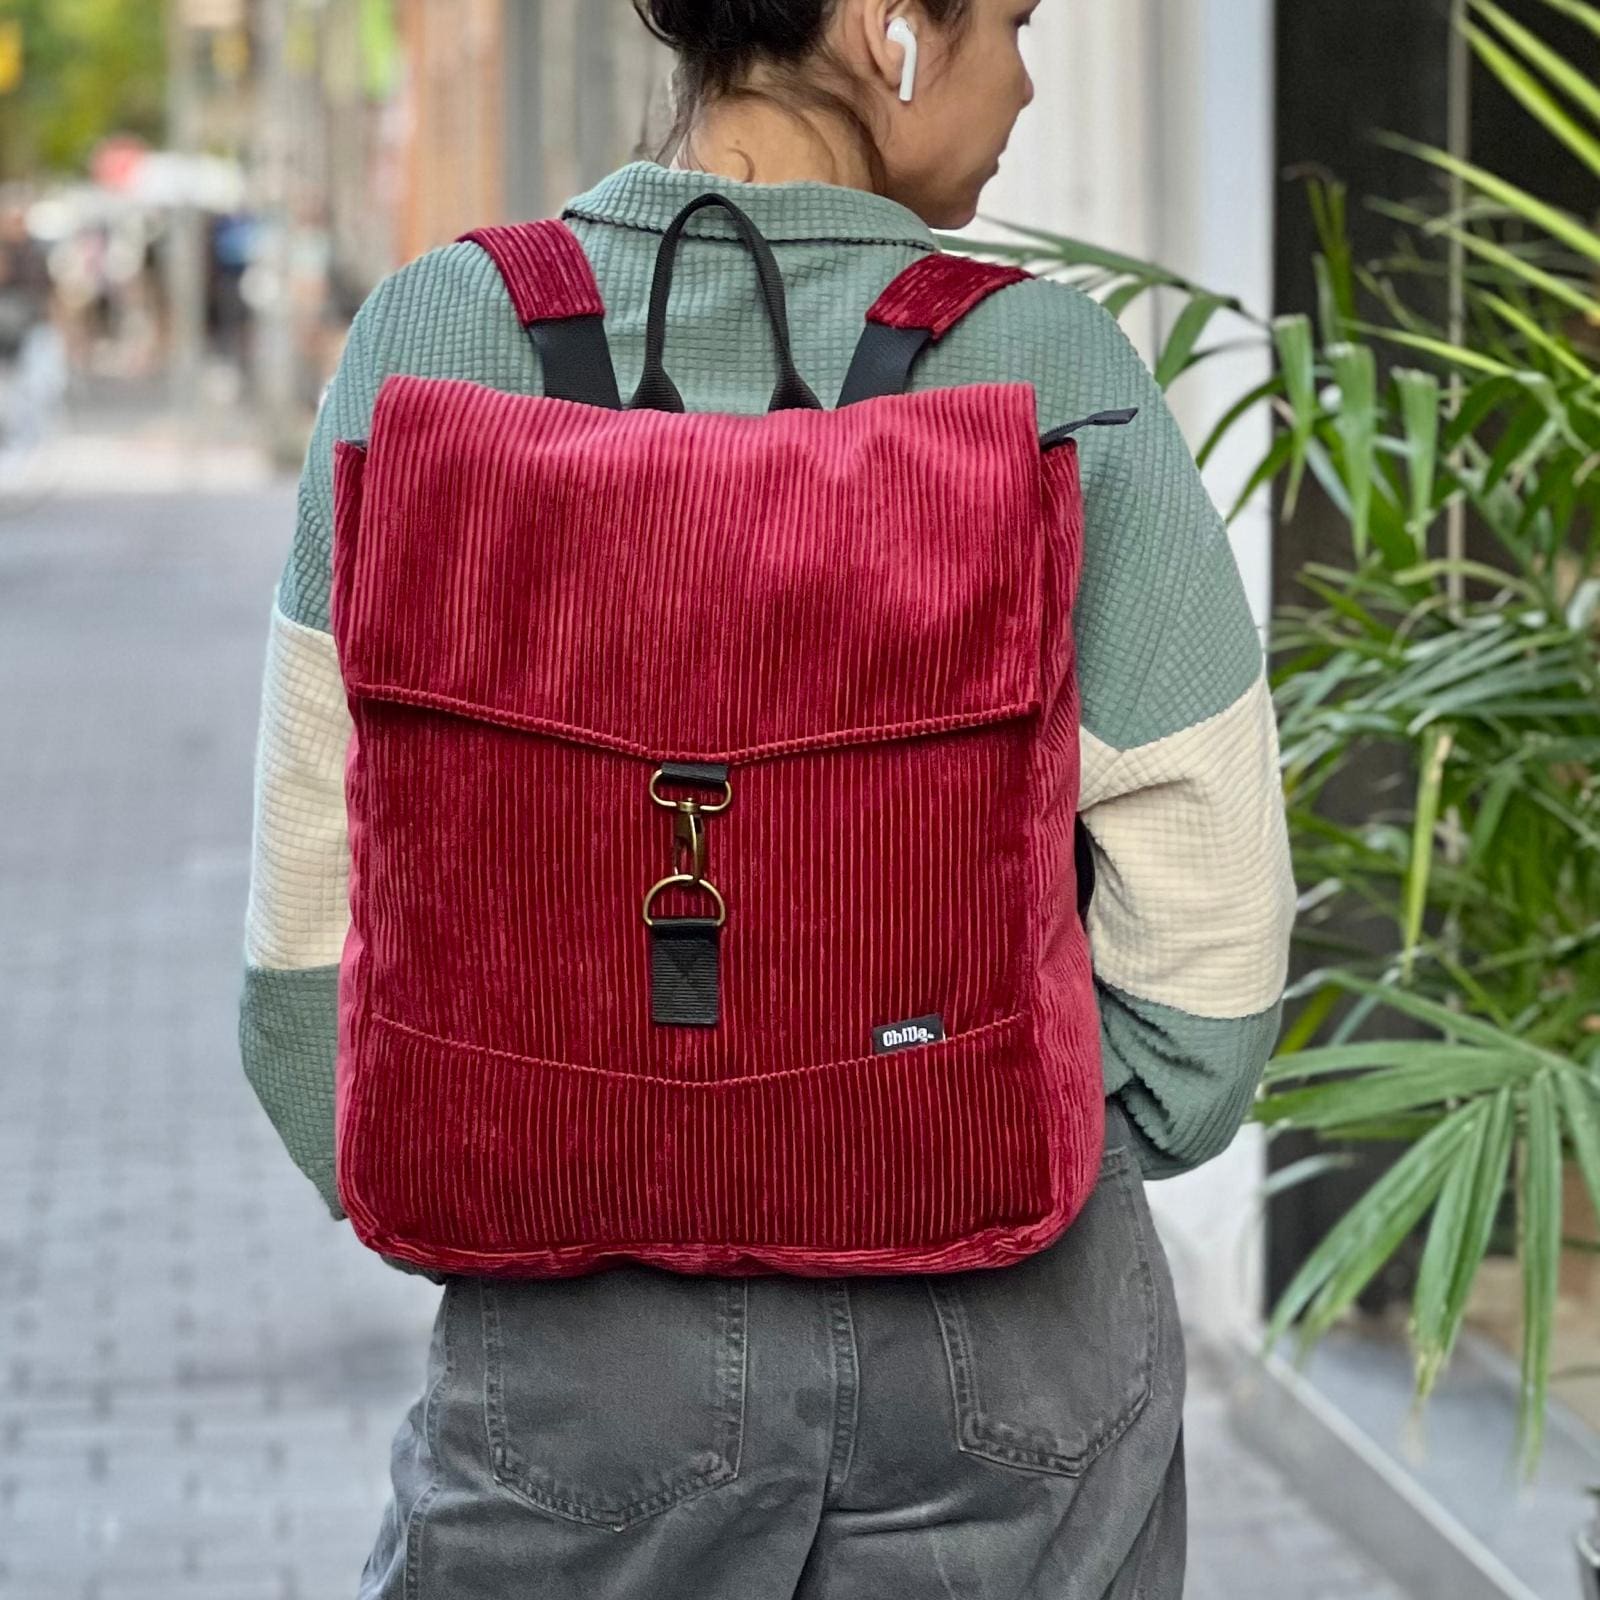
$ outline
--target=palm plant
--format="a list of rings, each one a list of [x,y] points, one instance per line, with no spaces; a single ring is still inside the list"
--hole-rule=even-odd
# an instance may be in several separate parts
[[[1275,351],[1272,378],[1228,410],[1200,451],[1202,461],[1240,419],[1270,405],[1280,424],[1242,499],[1271,482],[1291,512],[1309,477],[1349,528],[1347,559],[1310,562],[1297,575],[1309,598],[1274,618],[1273,675],[1302,913],[1298,939],[1319,964],[1290,991],[1300,1004],[1269,1067],[1255,1116],[1270,1127],[1310,1129],[1326,1140],[1402,1140],[1404,1151],[1321,1241],[1282,1294],[1268,1324],[1269,1345],[1297,1324],[1302,1351],[1338,1320],[1406,1237],[1428,1219],[1410,1321],[1420,1404],[1444,1369],[1508,1198],[1523,1282],[1522,1461],[1530,1472],[1542,1447],[1560,1252],[1594,1245],[1563,1231],[1564,1161],[1572,1161],[1600,1215],[1600,669],[1600,301],[1590,283],[1600,262],[1600,231],[1480,166],[1437,148],[1406,146],[1421,163],[1452,180],[1453,203],[1431,210],[1375,202],[1402,231],[1393,259],[1359,266],[1348,243],[1342,190],[1314,184],[1319,315],[1246,320]],[[1600,177],[1600,87],[1490,0],[1470,0],[1467,35],[1481,62],[1574,157]],[[1021,228],[1017,243],[992,251],[1077,281],[1120,311],[1148,292],[1180,297],[1156,370],[1167,384],[1207,357],[1206,330],[1235,302],[1146,263]],[[1328,785],[1360,755],[1385,746],[1413,776],[1407,790],[1354,825],[1335,819]],[[1414,307],[1412,290],[1441,269],[1441,248],[1451,251],[1457,315],[1444,327]],[[1543,1],[1600,36],[1600,7],[1583,0]],[[1359,944],[1329,930],[1354,911],[1365,919]],[[1280,1185],[1324,1169],[1326,1156],[1279,1175]],[[1476,561],[1463,552],[1463,526],[1491,552]]]

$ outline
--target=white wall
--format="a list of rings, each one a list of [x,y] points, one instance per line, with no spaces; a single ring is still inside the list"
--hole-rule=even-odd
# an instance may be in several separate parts
[[[1273,306],[1272,257],[1274,212],[1273,33],[1271,0],[1158,0],[1162,23],[1158,70],[1162,86],[1155,99],[1164,192],[1156,235],[1161,257],[1206,285],[1217,285],[1263,315]],[[1258,1191],[1265,1169],[1263,1132],[1245,1128],[1228,1154],[1194,1174],[1151,1189],[1193,1322],[1217,1334],[1254,1321],[1261,1298],[1264,1261]],[[1189,376],[1174,390],[1174,406],[1193,438],[1269,372],[1270,357],[1261,349],[1218,357]],[[1259,627],[1270,612],[1271,510],[1265,493],[1232,523],[1232,542]],[[1264,414],[1208,464],[1207,483],[1220,504],[1230,508],[1271,439]],[[1250,330],[1217,324],[1217,337],[1232,340]]]
[[[1051,228],[1159,261],[1262,312],[1272,304],[1273,151],[1272,0],[1044,0],[1023,38],[1037,90],[969,234],[987,232],[983,218],[1012,219]],[[1150,1186],[1149,1190],[1192,1326],[1215,1335],[1252,1321],[1260,1301],[1262,1258],[1258,1192],[1265,1165],[1260,1133],[1247,1127],[1227,1154],[1196,1173]],[[1265,352],[1219,357],[1181,380],[1170,395],[1173,407],[1195,444],[1228,404],[1267,374]],[[1263,499],[1234,521],[1230,535],[1258,623],[1264,627],[1270,604],[1270,510]],[[1267,444],[1268,429],[1263,417],[1211,463],[1206,480],[1218,504],[1229,508]],[[1173,307],[1151,303],[1128,328],[1147,356],[1153,351]],[[1249,330],[1217,321],[1212,337],[1231,341]]]

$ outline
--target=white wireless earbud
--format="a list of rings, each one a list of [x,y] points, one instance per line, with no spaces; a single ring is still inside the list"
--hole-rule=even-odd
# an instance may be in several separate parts
[[[900,101],[905,102],[912,98],[917,67],[917,41],[915,32],[910,23],[903,17],[896,17],[889,24],[886,33],[887,40],[902,45],[904,55],[899,93]]]

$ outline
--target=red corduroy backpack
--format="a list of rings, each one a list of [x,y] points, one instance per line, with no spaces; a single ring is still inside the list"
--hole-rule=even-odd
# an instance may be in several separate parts
[[[358,1236],[374,1250],[438,1271],[512,1277],[570,1276],[628,1260],[693,1273],[897,1274],[1004,1265],[1049,1243],[1072,1221],[1096,1179],[1104,1132],[1099,1029],[1084,922],[1093,868],[1078,816],[1079,712],[1071,618],[1083,543],[1074,424],[1040,437],[1032,384],[1004,381],[907,393],[912,362],[985,296],[1027,275],[942,252],[918,259],[874,303],[837,408],[824,410],[794,368],[777,260],[748,217],[711,192],[686,205],[664,235],[652,288],[642,380],[626,407],[619,399],[594,275],[574,234],[554,220],[463,234],[492,255],[541,357],[543,395],[511,394],[466,381],[393,375],[380,386],[368,439],[336,443],[332,626],[355,729],[347,765],[352,921],[341,967],[336,1119],[338,1192]],[[662,362],[676,245],[693,212],[724,205],[756,262],[780,368],[768,414],[688,413]]]

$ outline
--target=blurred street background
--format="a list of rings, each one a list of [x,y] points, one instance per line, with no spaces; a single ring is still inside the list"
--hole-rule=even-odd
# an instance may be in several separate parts
[[[669,62],[621,0],[0,0],[0,1590],[0,1600],[333,1600],[352,1595],[386,1495],[389,1441],[418,1390],[437,1289],[385,1267],[327,1214],[283,1152],[241,1075],[235,1039],[257,706],[268,611],[292,530],[295,484],[315,410],[356,308],[386,271],[479,223],[540,215],[624,160],[653,155],[670,110]],[[1256,1360],[1264,1309],[1350,1197],[1348,1187],[1264,1218],[1265,1141],[1254,1128],[1208,1171],[1151,1192],[1192,1322],[1189,1422],[1192,1600],[1580,1600],[1573,1541],[1600,1470],[1593,1385],[1554,1412],[1545,1465],[1529,1487],[1511,1481],[1517,1290],[1491,1268],[1429,1434],[1412,1422],[1404,1324],[1417,1260],[1404,1252],[1304,1372]],[[1381,186],[1396,159],[1368,136],[1382,126],[1441,142],[1473,131],[1451,0],[1346,0],[1331,10],[1283,0],[1046,0],[1027,46],[1039,90],[973,236],[1020,221],[1166,261],[1267,314],[1315,306],[1304,217],[1279,213],[1286,173],[1312,162]],[[1249,470],[1272,425],[1266,414],[1206,463],[1219,502],[1249,490],[1232,537],[1262,624],[1321,538],[1315,518],[1275,529],[1276,498]],[[1173,398],[1196,440],[1267,358],[1224,350]],[[1579,1261],[1561,1279],[1574,1362],[1600,1322],[1600,1275]],[[1129,332],[1153,356],[1173,327],[1156,298],[1129,306]],[[1513,149],[1492,120],[1480,137]]]

